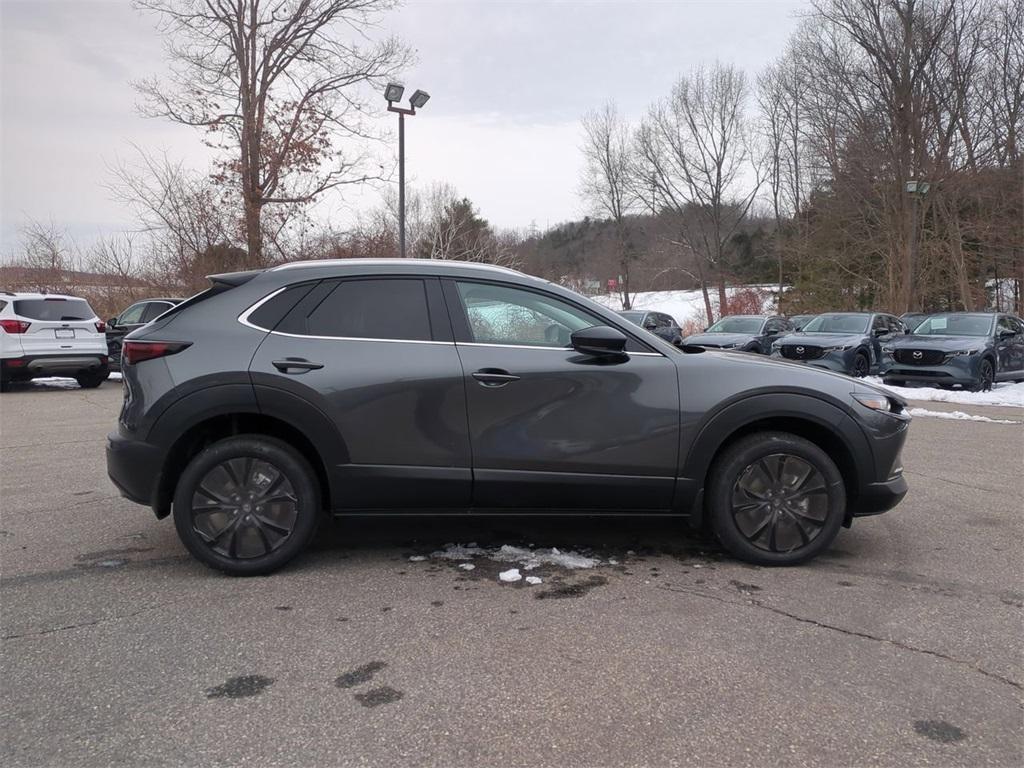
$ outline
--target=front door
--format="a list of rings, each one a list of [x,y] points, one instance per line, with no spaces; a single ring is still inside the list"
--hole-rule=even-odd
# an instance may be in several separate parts
[[[676,365],[670,359],[632,338],[627,359],[610,361],[577,353],[570,345],[571,332],[607,322],[572,302],[541,291],[503,283],[445,280],[445,293],[456,336],[456,344],[466,377],[466,397],[474,475],[474,507],[478,509],[613,510],[668,510],[671,505],[678,459],[679,391]]]
[[[1020,377],[1024,368],[1024,325],[1015,318],[1007,316],[1001,316],[997,319],[995,344],[998,358],[997,378],[1004,379],[1011,379]]]

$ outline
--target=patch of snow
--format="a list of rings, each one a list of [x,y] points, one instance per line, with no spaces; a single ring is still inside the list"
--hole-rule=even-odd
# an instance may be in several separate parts
[[[426,556],[418,555],[408,557],[409,561],[414,562],[420,562],[425,561],[428,559]]]
[[[1016,424],[1021,423],[1013,420],[995,419],[984,416],[968,414],[961,411],[936,411],[920,408],[911,408],[907,410],[911,416],[918,417],[927,417],[943,419],[962,420],[981,422],[1004,424]]]
[[[963,390],[950,390],[924,386],[918,387],[908,387],[884,385],[879,377],[868,377],[866,381],[896,394],[908,400],[954,403],[958,404],[1020,407],[1024,409],[1024,383],[995,383],[992,390],[987,392],[970,392]]]
[[[475,569],[475,565],[471,563],[462,563],[457,566],[462,570],[471,571]]]
[[[527,576],[525,579],[526,583],[532,585],[537,585],[542,583],[542,578],[534,576]]]
[[[582,569],[593,568],[600,564],[600,559],[585,556],[574,552],[562,552],[556,548],[531,550],[509,545],[504,545],[495,552],[488,554],[491,559],[508,562],[517,562],[522,564],[525,570],[531,570],[544,564],[548,564],[570,569]]]
[[[76,389],[80,387],[74,378],[60,377],[42,377],[30,380],[32,385],[46,385],[52,387],[71,389]]]
[[[514,568],[509,570],[499,573],[499,579],[503,582],[511,583],[512,582],[517,582],[522,579],[519,569]]]
[[[433,552],[430,557],[453,560],[468,560],[478,556],[485,555],[487,552],[474,542],[466,545],[450,543],[446,544],[444,549]]]
[[[672,316],[681,327],[692,321],[706,322],[703,296],[700,290],[676,290],[674,291],[657,291],[639,292],[631,296],[631,308],[635,310],[646,310],[663,312]],[[766,313],[774,312],[775,297],[770,291],[770,286],[751,285],[726,288],[727,296],[731,296],[738,291],[745,291],[752,288],[764,291],[765,298],[762,310]],[[615,311],[620,311],[622,307],[621,298],[617,295],[607,294],[589,297],[594,301]],[[712,302],[717,311],[717,288],[709,288],[712,295]]]

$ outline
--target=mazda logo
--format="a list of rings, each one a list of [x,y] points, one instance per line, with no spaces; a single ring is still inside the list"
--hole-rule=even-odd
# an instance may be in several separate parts
[[[805,348],[802,346],[797,346],[796,349],[796,353],[800,355],[804,355]]]
[[[914,351],[912,355],[915,360],[920,359],[924,356],[922,351]]]

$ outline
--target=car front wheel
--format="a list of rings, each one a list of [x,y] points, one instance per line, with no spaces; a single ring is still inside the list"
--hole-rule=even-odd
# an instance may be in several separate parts
[[[869,375],[870,369],[870,362],[867,356],[863,353],[857,353],[854,360],[853,371],[853,376],[857,378],[863,378]]]
[[[991,391],[994,381],[994,368],[990,360],[985,359],[980,362],[978,377],[976,381],[968,387],[969,391],[978,392]]]
[[[80,373],[75,379],[81,388],[95,388],[100,386],[109,376],[109,370],[105,368],[98,371]]]
[[[233,575],[262,575],[279,569],[305,549],[315,532],[320,515],[320,494],[316,476],[303,456],[283,441],[261,435],[245,435],[225,439],[208,446],[190,461],[178,481],[173,502],[173,516],[179,537],[191,554],[206,565]]]
[[[793,565],[811,559],[829,546],[838,532],[846,513],[846,495],[842,477],[836,465],[822,449],[806,439],[785,432],[760,432],[741,439],[726,449],[713,465],[708,486],[708,502],[713,532],[728,552],[741,560],[761,565]]]

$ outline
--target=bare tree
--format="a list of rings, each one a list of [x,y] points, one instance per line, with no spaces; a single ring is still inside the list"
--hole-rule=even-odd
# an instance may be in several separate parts
[[[760,185],[760,170],[750,149],[750,133],[745,112],[748,88],[744,73],[734,66],[717,62],[710,66],[701,66],[679,80],[668,99],[652,107],[636,135],[636,193],[649,200],[651,209],[668,208],[680,215],[682,237],[704,260],[700,275],[709,320],[714,320],[706,289],[708,272],[717,278],[720,312],[727,312],[725,256],[728,244],[749,212]]]
[[[587,113],[582,120],[584,136],[583,153],[585,164],[580,193],[596,216],[610,219],[614,224],[618,249],[621,280],[619,288],[624,309],[631,308],[630,265],[639,257],[631,234],[628,216],[638,201],[634,192],[636,184],[632,177],[633,169],[630,130],[611,101],[601,109]]]
[[[266,206],[305,205],[327,190],[380,177],[380,169],[371,169],[361,147],[368,136],[360,85],[379,85],[407,62],[407,49],[394,38],[374,44],[365,35],[381,13],[393,7],[393,0],[136,0],[138,7],[158,13],[167,43],[170,72],[164,80],[152,79],[136,83],[144,97],[146,113],[205,130],[208,144],[227,153],[220,165],[217,180],[235,190],[240,198],[249,265],[265,263],[263,215]],[[347,140],[343,149],[336,148],[332,140],[336,134]],[[354,33],[360,42],[346,40],[341,33]]]

